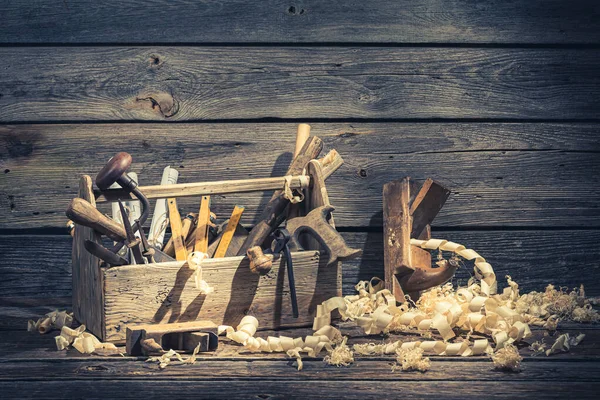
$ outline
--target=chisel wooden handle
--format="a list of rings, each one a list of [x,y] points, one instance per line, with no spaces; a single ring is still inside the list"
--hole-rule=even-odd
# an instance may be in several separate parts
[[[182,235],[182,227],[180,214],[177,207],[176,198],[168,198],[167,203],[172,236],[175,250],[176,261],[187,261],[187,251],[184,243],[184,239]]]
[[[115,241],[123,241],[126,237],[126,233],[124,227],[112,219],[106,216],[99,211],[90,203],[80,198],[74,198],[66,211],[66,215],[74,222],[80,225],[86,226],[91,228],[98,232],[107,236]]]

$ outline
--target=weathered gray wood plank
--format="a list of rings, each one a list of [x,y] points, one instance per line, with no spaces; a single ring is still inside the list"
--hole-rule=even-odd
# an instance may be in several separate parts
[[[504,276],[508,274],[519,283],[523,291],[542,290],[550,283],[571,288],[584,284],[588,295],[600,296],[600,261],[597,244],[600,240],[600,231],[594,230],[568,231],[450,231],[438,232],[434,230],[432,236],[452,240],[474,249],[484,256],[494,268],[502,288],[505,284]],[[0,236],[0,250],[4,261],[0,266],[0,329],[19,329],[25,326],[28,318],[35,318],[58,307],[62,309],[70,305],[71,286],[70,263],[71,238],[67,236],[37,236],[29,237],[20,236]],[[369,279],[374,276],[383,277],[382,234],[378,232],[366,233],[344,232],[343,236],[350,246],[364,249],[362,258],[343,262],[343,294],[354,294],[354,285],[360,280]],[[468,268],[462,268],[457,273],[454,283],[465,284],[473,267],[467,263]]]
[[[600,196],[599,175],[593,172],[600,169],[600,125],[589,123],[340,123],[324,124],[313,124],[312,132],[324,139],[326,150],[336,148],[346,162],[327,182],[330,199],[335,208],[336,226],[381,226],[382,187],[385,182],[408,175],[418,180],[431,177],[444,183],[453,192],[434,223],[435,227],[478,226],[600,226],[600,210],[597,206]],[[284,175],[289,164],[295,139],[296,124],[124,124],[12,125],[0,126],[0,227],[4,229],[48,227],[64,227],[66,219],[64,212],[71,198],[76,196],[79,176],[85,173],[94,176],[109,158],[122,149],[131,152],[134,160],[132,171],[139,173],[141,185],[157,184],[166,165],[174,166],[180,170],[180,182],[207,181]],[[256,210],[261,210],[272,194],[260,192],[228,196],[213,196],[212,209],[222,218],[230,214],[235,204],[245,205],[244,224],[255,224]],[[200,198],[183,198],[178,202],[182,212],[197,211]]]
[[[66,398],[104,399],[108,398],[133,399],[173,398],[248,399],[284,399],[297,398],[301,399],[318,397],[322,399],[339,399],[342,393],[344,399],[380,399],[382,395],[396,393],[408,399],[439,396],[442,392],[447,399],[484,398],[530,398],[536,396],[547,398],[564,398],[570,396],[581,398],[597,398],[600,383],[596,382],[543,381],[513,382],[507,385],[502,382],[488,382],[484,385],[476,382],[470,384],[460,381],[420,381],[421,373],[414,373],[414,381],[380,381],[376,382],[367,380],[328,380],[325,375],[321,380],[308,382],[302,381],[274,381],[266,379],[258,382],[241,380],[213,381],[200,382],[193,380],[178,380],[174,382],[159,380],[146,381],[110,380],[45,381],[41,380],[0,381],[0,390],[7,398],[38,398],[50,393],[57,393]],[[297,374],[292,369],[289,374]]]
[[[369,1],[335,1],[319,2],[268,0],[258,4],[238,0],[222,1],[191,1],[187,0],[140,2],[130,0],[107,4],[94,1],[83,1],[58,3],[47,0],[35,2],[35,6],[24,0],[3,2],[0,6],[0,39],[2,43],[154,43],[284,42],[289,43],[324,42],[405,43],[596,43],[600,40],[599,25],[600,10],[595,2],[582,0],[569,1],[553,0],[547,1],[509,2],[498,0],[468,2],[435,0]]]
[[[283,354],[279,354],[281,360],[214,360],[203,358],[193,365],[179,366],[175,365],[159,371],[157,364],[126,360],[63,360],[56,362],[52,360],[31,360],[7,361],[0,363],[0,381],[25,380],[35,377],[42,376],[48,380],[84,380],[93,379],[101,381],[115,379],[131,381],[148,380],[190,380],[200,382],[209,380],[229,379],[259,381],[267,378],[273,381],[316,381],[324,379],[336,380],[411,381],[417,379],[424,381],[479,381],[483,382],[498,381],[510,382],[519,381],[550,381],[593,382],[600,372],[600,363],[592,361],[578,361],[577,368],[573,368],[573,363],[557,360],[547,362],[545,358],[527,360],[523,364],[523,371],[518,374],[504,373],[494,370],[491,360],[480,361],[456,358],[451,361],[441,361],[431,356],[431,369],[425,373],[392,371],[390,365],[393,361],[392,357],[386,360],[372,360],[365,357],[359,358],[349,368],[339,368],[327,365],[321,360],[305,360],[302,372],[297,372],[292,364],[293,360],[287,360]]]
[[[4,72],[0,77],[0,122],[23,121],[155,120],[208,120],[273,117],[278,118],[535,118],[554,119],[596,118],[600,109],[600,82],[597,78],[600,61],[600,53],[592,49],[417,48],[405,47],[380,48],[270,47],[138,47],[13,47],[0,49]]]

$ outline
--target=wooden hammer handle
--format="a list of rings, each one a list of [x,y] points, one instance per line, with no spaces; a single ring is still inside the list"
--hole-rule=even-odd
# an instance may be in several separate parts
[[[100,233],[105,235],[115,241],[123,241],[126,237],[126,233],[124,227],[112,219],[106,216],[99,211],[90,203],[80,198],[74,198],[69,205],[66,214],[71,220],[80,225],[89,227]]]

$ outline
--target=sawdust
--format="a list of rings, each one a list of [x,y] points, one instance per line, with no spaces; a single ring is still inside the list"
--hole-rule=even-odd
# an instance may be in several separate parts
[[[396,351],[397,356],[396,360],[396,364],[392,367],[392,371],[399,369],[406,371],[414,370],[424,372],[430,369],[431,363],[429,357],[423,357],[424,350],[420,348],[406,349],[401,348]]]
[[[521,370],[521,364],[522,358],[519,353],[517,347],[512,344],[506,344],[503,348],[497,351],[491,355],[492,360],[495,368],[501,370],[505,370],[509,371],[518,372]]]
[[[534,341],[529,347],[529,349],[533,352],[532,356],[536,356],[541,354],[545,354],[546,349],[547,345],[542,341]]]
[[[366,356],[375,355],[381,355],[385,354],[384,352],[386,344],[384,343],[377,344],[373,343],[366,343],[362,344],[353,344],[353,350],[355,354]]]
[[[338,344],[328,355],[324,357],[323,361],[329,365],[342,366],[348,366],[354,362],[354,356],[352,351],[346,344],[349,337],[344,337],[341,343]]]
[[[574,289],[568,293],[567,288],[562,288],[556,289],[554,285],[548,285],[543,293],[534,291],[523,295],[515,302],[515,310],[520,313],[525,315],[537,325],[541,320],[546,321],[552,319],[557,322],[562,320],[580,322],[587,322],[591,323],[600,321],[600,314],[592,308],[592,301],[586,298],[583,285],[578,289]],[[547,327],[551,330],[557,329],[551,322]]]

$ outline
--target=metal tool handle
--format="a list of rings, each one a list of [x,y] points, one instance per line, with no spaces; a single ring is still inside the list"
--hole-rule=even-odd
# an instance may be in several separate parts
[[[128,264],[127,260],[112,252],[99,244],[89,240],[85,240],[84,245],[85,249],[90,253],[95,256],[109,264],[115,266],[125,265]]]
[[[283,252],[286,263],[287,261],[288,282],[289,286],[293,317],[298,319],[299,315],[293,267],[293,263],[289,243],[290,245],[291,234],[284,228],[279,228],[273,232],[272,236],[274,237],[275,241],[274,253]]]
[[[124,228],[118,223],[100,212],[90,203],[80,198],[74,198],[69,205],[66,211],[66,215],[77,224],[89,227],[103,234],[116,241],[123,241],[126,237],[126,233]]]

